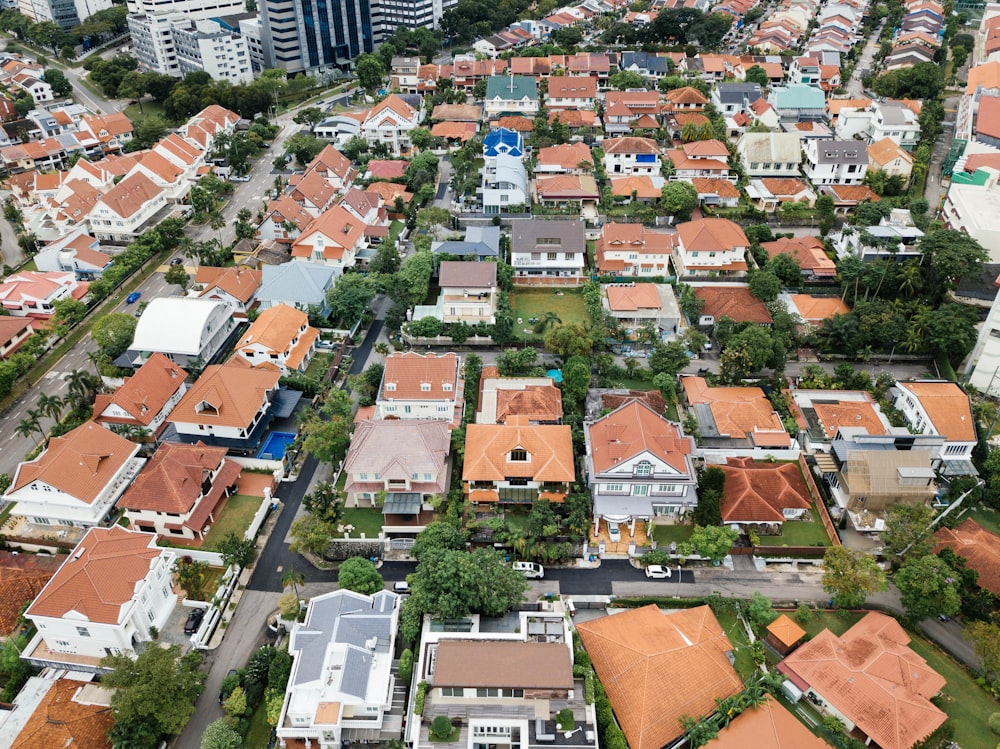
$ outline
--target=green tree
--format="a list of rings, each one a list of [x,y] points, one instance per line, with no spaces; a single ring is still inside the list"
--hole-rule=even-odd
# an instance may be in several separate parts
[[[884,546],[884,553],[887,557],[896,556],[906,559],[925,556],[930,553],[935,543],[931,531],[931,526],[934,516],[933,510],[925,505],[916,505],[896,504],[889,507],[885,513],[886,528],[882,535]]]
[[[188,599],[203,601],[205,597],[209,566],[207,562],[181,558],[175,564],[174,570],[178,584],[186,591]]]
[[[357,321],[368,308],[377,293],[374,285],[369,277],[356,273],[345,273],[339,277],[327,294],[326,300],[334,319],[341,321],[344,325],[350,325]]]
[[[762,87],[766,87],[769,85],[770,81],[766,72],[760,65],[755,64],[746,70],[745,75],[745,83],[756,83]]]
[[[288,138],[285,142],[285,147],[288,152],[292,153],[299,165],[304,166],[308,165],[326,146],[326,142],[310,134],[296,133]]]
[[[661,190],[661,204],[666,213],[672,216],[676,223],[686,222],[690,220],[692,212],[698,205],[698,192],[691,183],[684,181],[675,181],[666,183]]]
[[[834,605],[840,608],[856,608],[863,605],[868,595],[886,589],[887,585],[885,573],[878,565],[874,557],[867,554],[840,546],[835,546],[828,549],[824,559],[823,589],[833,596]]]
[[[608,80],[609,85],[613,88],[623,91],[629,89],[641,89],[645,88],[643,78],[637,73],[633,71],[621,70],[611,75]]]
[[[447,521],[438,520],[430,523],[418,534],[411,550],[411,556],[420,561],[424,554],[436,550],[464,550],[466,546],[466,539],[461,530],[457,525]]]
[[[983,671],[989,679],[996,680],[1000,675],[1000,627],[996,623],[981,621],[977,621],[969,624],[965,629],[964,634],[972,643],[976,654],[980,659]]]
[[[289,532],[292,540],[289,547],[293,553],[308,553],[320,556],[328,547],[332,539],[337,532],[337,526],[333,523],[327,521],[316,515],[306,514],[293,522]]]
[[[925,234],[919,241],[919,247],[925,258],[929,258],[931,267],[938,280],[948,289],[954,289],[962,278],[974,276],[980,271],[982,264],[988,260],[989,256],[976,239],[962,231],[951,229],[942,229]]]
[[[234,565],[240,567],[246,567],[253,563],[256,556],[256,544],[254,539],[240,538],[236,533],[231,531],[218,543],[216,549],[222,557],[223,563],[227,566]]]
[[[49,68],[42,74],[42,79],[51,86],[54,94],[59,97],[69,97],[72,93],[72,85],[61,70],[54,68]]]
[[[774,611],[772,603],[768,598],[759,592],[755,591],[749,600],[743,606],[743,611],[744,615],[756,630],[760,631],[776,619],[778,614]]]
[[[109,738],[116,746],[149,749],[156,747],[161,737],[179,734],[193,713],[206,676],[200,669],[201,655],[197,650],[182,655],[179,645],[164,647],[147,647],[134,658],[124,653],[107,656],[101,662],[102,667],[110,671],[102,677],[102,685],[112,689],[111,705],[115,723],[109,732]]]
[[[355,73],[358,79],[360,85],[368,91],[372,92],[381,87],[386,71],[381,59],[377,55],[365,53],[357,57],[355,61]]]
[[[590,353],[593,348],[594,342],[589,331],[580,323],[568,323],[553,328],[545,335],[544,342],[545,348],[564,360],[576,356],[584,356]]]
[[[309,125],[310,131],[314,130],[316,125],[323,121],[325,117],[323,110],[317,107],[308,107],[297,112],[293,119],[294,123]]]
[[[239,732],[231,726],[226,718],[221,718],[214,721],[207,726],[201,740],[200,749],[240,749],[243,744],[243,738]]]
[[[305,578],[303,573],[299,569],[292,567],[284,572],[281,578],[282,589],[284,590],[291,587],[296,598],[298,597],[298,587],[305,584]]]
[[[782,289],[782,284],[780,279],[774,273],[769,270],[758,270],[751,275],[749,282],[749,289],[752,295],[764,302],[772,302],[776,300]]]
[[[224,708],[228,716],[232,718],[239,718],[245,715],[248,707],[246,694],[240,685],[236,685],[224,702]]]
[[[739,536],[738,531],[729,527],[715,525],[717,526],[696,526],[690,538],[689,542],[701,557],[712,559],[713,564],[717,564],[723,560]]]
[[[112,359],[116,358],[127,350],[133,341],[137,320],[133,315],[122,313],[111,313],[98,320],[92,327],[91,335],[100,348],[100,352]]]
[[[384,580],[371,561],[363,557],[351,557],[340,564],[338,571],[338,585],[341,589],[345,589],[369,595],[384,589]]]
[[[915,623],[940,614],[951,616],[957,614],[961,605],[958,581],[954,570],[940,557],[929,554],[921,557],[914,557],[907,560],[896,573],[893,579],[896,586],[900,591],[903,606],[909,619]]]
[[[673,341],[667,342],[657,341],[653,346],[648,359],[650,369],[653,373],[674,375],[689,364],[690,360],[685,345],[679,341]]]
[[[186,292],[191,280],[190,276],[187,272],[183,265],[178,264],[170,266],[164,275],[164,279],[166,283],[180,286],[182,291]]]
[[[786,253],[782,253],[769,260],[766,266],[767,270],[774,274],[785,287],[798,287],[802,285],[802,274],[800,266],[790,254]]]
[[[729,337],[721,357],[721,369],[724,379],[731,382],[768,367],[776,369],[783,369],[786,353],[780,341],[776,340],[767,330],[758,325],[750,325]]]
[[[566,407],[576,409],[586,396],[591,380],[591,367],[590,362],[587,358],[580,356],[573,356],[563,365],[563,380],[561,385]]]

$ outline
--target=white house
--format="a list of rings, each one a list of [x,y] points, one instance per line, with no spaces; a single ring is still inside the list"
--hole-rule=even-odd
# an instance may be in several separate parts
[[[361,125],[360,135],[371,145],[381,143],[388,147],[393,156],[407,155],[410,151],[411,145],[409,137],[412,130],[419,126],[422,119],[422,111],[411,106],[398,95],[391,94],[370,110]]]
[[[945,442],[930,453],[936,469],[940,466],[939,460],[949,464],[948,475],[954,475],[961,468],[968,474],[975,474],[975,469],[971,466],[972,453],[977,443],[976,423],[971,408],[969,396],[954,382],[929,380],[910,380],[895,382],[893,405],[902,412],[909,427],[919,434],[944,436]],[[966,464],[960,467],[958,461]]]
[[[511,263],[514,269],[516,283],[528,283],[541,278],[561,284],[573,285],[583,283],[586,258],[586,245],[583,222],[578,220],[567,221],[549,220],[517,220],[512,223],[511,250]]]
[[[747,271],[746,254],[750,244],[742,229],[731,220],[720,218],[707,218],[685,222],[678,225],[673,257],[675,267],[678,275],[741,275]]]
[[[308,314],[287,305],[281,304],[263,311],[237,343],[234,355],[244,359],[255,368],[275,370],[286,376],[294,372],[302,373],[306,370],[315,352],[315,343],[319,335],[318,329],[308,326]]]
[[[536,79],[532,76],[511,75],[507,76],[497,75],[487,78],[487,89],[484,101],[484,119],[488,120],[504,115],[522,115],[529,118],[533,117],[539,112],[539,105]]]
[[[528,196],[528,178],[526,169],[521,158],[504,154],[488,160],[482,170],[482,203],[484,214],[498,214],[514,209],[521,210],[530,203]]]
[[[737,153],[749,177],[795,177],[799,175],[799,165],[802,159],[801,148],[801,137],[796,133],[787,133],[771,132],[769,133],[744,133],[737,142]]]
[[[175,364],[162,353],[154,353],[139,369],[111,394],[102,393],[95,396],[93,415],[95,422],[111,430],[118,426],[130,426],[148,429],[152,437],[157,437],[165,425],[167,417],[180,400],[187,388],[185,381],[187,372]]]
[[[340,749],[348,736],[368,736],[376,742],[383,729],[390,729],[387,716],[393,704],[395,681],[392,665],[400,605],[398,595],[384,590],[370,596],[347,590],[337,590],[312,598],[309,602],[304,621],[295,625],[288,640],[293,662],[276,730],[279,741],[296,740],[324,749]],[[394,727],[398,733],[401,723]]]
[[[3,496],[4,500],[17,503],[13,513],[39,525],[59,525],[75,527],[90,527],[99,524],[106,518],[145,462],[138,454],[140,446],[90,421],[59,437],[53,437],[39,457],[19,464],[10,486]]]
[[[55,314],[55,305],[61,300],[74,298],[79,299],[85,295],[87,286],[78,283],[74,272],[56,272],[25,271],[9,275],[0,286],[0,305],[8,314],[18,317],[47,318]]]
[[[473,262],[457,261],[441,261],[439,271],[439,280],[440,292],[439,303],[442,313],[442,321],[448,323],[462,321],[472,325],[482,322],[488,324],[494,324],[497,304],[497,263],[486,261]]]
[[[661,171],[660,150],[655,141],[649,138],[629,137],[610,139],[604,142],[604,165],[607,176],[650,176],[659,175]]]
[[[861,185],[868,168],[868,155],[867,146],[864,142],[852,140],[848,141],[809,139],[805,146],[806,159],[804,170],[806,175],[815,186],[824,185]]]
[[[84,228],[80,227],[48,244],[34,256],[36,268],[44,272],[74,272],[79,279],[89,279],[100,276],[112,262],[111,256],[101,250],[100,241],[86,233]]]
[[[388,356],[385,361],[383,376],[376,402],[376,418],[423,419],[433,419],[454,422],[460,421],[464,405],[464,379],[459,356],[453,353],[423,355],[413,352],[396,352]]]
[[[168,205],[165,192],[143,173],[135,173],[120,182],[98,200],[88,216],[91,231],[98,239],[113,242],[128,243],[150,226],[161,210]]]
[[[133,363],[138,366],[146,362],[153,353],[161,353],[180,366],[187,367],[199,362],[203,365],[211,361],[221,348],[235,328],[232,309],[219,300],[178,297],[161,297],[151,300],[139,319],[130,351],[137,353]]]
[[[152,642],[151,628],[163,628],[176,605],[177,597],[172,590],[171,574],[176,552],[157,546],[155,535],[130,531],[118,526],[94,528],[87,533],[25,612],[25,617],[37,627],[38,632],[22,653],[22,657],[36,665],[61,667],[73,670],[98,671],[98,661],[108,654],[126,654],[134,657],[139,645]]]
[[[328,209],[307,225],[293,243],[291,252],[293,259],[308,261],[315,264],[323,264],[334,268],[339,274],[345,269],[356,264],[358,253],[367,248],[366,224],[342,205],[338,204]]]

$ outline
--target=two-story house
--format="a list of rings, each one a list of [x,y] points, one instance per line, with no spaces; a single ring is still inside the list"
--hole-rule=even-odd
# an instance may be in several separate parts
[[[491,120],[506,115],[519,115],[529,118],[535,117],[539,110],[539,105],[536,79],[532,76],[514,76],[492,75],[487,80],[487,89],[484,101],[484,120]]]
[[[677,333],[681,317],[679,307],[671,285],[651,283],[616,283],[602,286],[602,305],[609,316],[617,321],[625,340],[638,340],[643,328],[650,328],[662,340]]]
[[[263,311],[239,340],[233,355],[243,358],[254,368],[278,371],[284,376],[305,372],[315,352],[315,344],[319,334],[318,329],[309,326],[307,313],[281,303]]]
[[[597,79],[587,75],[567,75],[565,76],[549,76],[548,81],[548,87],[546,97],[546,107],[550,110],[590,110],[594,108],[597,95]]]
[[[189,445],[168,442],[162,444],[119,502],[118,506],[123,510],[131,528],[144,532],[158,534],[173,541],[189,545],[202,543],[229,496],[234,493],[242,469],[239,464],[226,458],[226,447],[209,447],[201,443]]]
[[[727,219],[708,217],[678,224],[673,256],[674,265],[679,275],[706,276],[713,273],[728,275],[742,275],[747,271],[746,253],[749,248],[749,241],[740,226]]]
[[[21,318],[3,315],[0,319],[0,359],[5,359],[14,354],[17,350],[33,333],[32,321]]]
[[[621,224],[613,222],[604,223],[595,246],[595,258],[598,270],[603,274],[619,276],[670,276],[669,268],[676,235],[653,230],[638,223]]]
[[[694,445],[692,439],[684,435],[679,425],[669,422],[640,401],[632,400],[594,422],[583,424],[586,448],[585,477],[593,497],[593,516],[596,534],[602,521],[628,524],[630,536],[634,534],[636,521],[649,520],[662,516],[678,519],[697,505],[695,473],[691,461]]]
[[[194,364],[210,362],[216,356],[235,329],[232,308],[217,300],[180,297],[161,297],[151,300],[139,319],[129,351],[134,354],[132,363],[137,369],[155,353],[162,353],[178,365],[189,368]]]
[[[774,132],[758,133],[748,132],[741,136],[737,143],[737,153],[748,176],[753,177],[799,177],[799,165],[802,160],[800,136],[796,133],[786,133]]]
[[[126,243],[132,240],[152,225],[159,214],[168,204],[164,191],[148,177],[141,173],[134,173],[121,181],[99,199],[88,216],[92,234],[98,239],[111,242]]]
[[[553,380],[548,377],[500,377],[496,367],[486,366],[482,371],[478,409],[475,415],[475,423],[482,424],[506,423],[510,418],[523,417],[531,424],[560,424],[563,415],[561,390],[553,384]]]
[[[98,525],[105,520],[146,461],[138,456],[140,446],[90,421],[65,434],[51,439],[47,447],[36,459],[19,463],[10,486],[3,496],[3,500],[16,503],[13,514],[36,524],[87,528]]]
[[[386,357],[383,374],[375,406],[375,418],[428,419],[459,423],[464,409],[464,377],[460,359],[455,353],[421,355],[414,352],[396,352]]]
[[[195,383],[187,391],[167,419],[176,431],[179,440],[188,443],[204,442],[209,445],[238,449],[252,449],[259,444],[273,415],[272,402],[278,390],[279,372],[229,364],[207,366]]]
[[[920,434],[941,436],[945,438],[944,444],[931,453],[936,469],[947,464],[947,475],[970,475],[976,473],[971,465],[972,453],[977,443],[976,421],[972,413],[969,396],[954,382],[929,380],[896,381],[893,394],[893,405],[900,410],[911,429]]]
[[[8,276],[0,285],[0,305],[5,312],[14,317],[50,318],[55,312],[55,305],[60,301],[66,299],[80,299],[86,295],[87,284],[82,284],[77,281],[75,272],[64,272],[21,271]]]
[[[511,261],[515,276],[514,282],[529,284],[536,280],[572,285],[583,283],[586,257],[586,245],[583,222],[578,220],[568,221],[546,220],[517,220],[512,222],[511,251]]]
[[[711,90],[711,101],[716,108],[723,117],[732,117],[739,113],[748,113],[752,105],[757,101],[764,98],[764,94],[760,85],[756,83],[720,83]]]
[[[661,171],[660,150],[655,141],[649,138],[627,137],[623,137],[604,141],[604,165],[607,176],[643,176],[659,175]]]
[[[79,123],[79,132],[88,134],[99,141],[105,153],[121,153],[132,139],[134,129],[131,120],[122,112],[113,112],[106,115],[92,115],[82,117]]]
[[[679,148],[666,150],[665,155],[674,167],[670,179],[690,182],[698,178],[712,178],[736,181],[736,177],[731,175],[728,163],[729,153],[727,146],[718,140],[711,139],[686,143]]]
[[[576,142],[569,144],[561,144],[541,148],[536,153],[536,164],[534,169],[535,175],[546,174],[570,174],[579,175],[592,173],[594,169],[593,157],[589,146],[582,142]]]
[[[265,265],[262,269],[262,280],[260,289],[257,294],[258,307],[263,310],[281,304],[286,304],[305,311],[314,308],[324,315],[330,312],[326,301],[327,293],[333,286],[338,275],[335,268],[325,265],[301,262],[294,262],[277,265]]]
[[[868,154],[866,144],[860,141],[845,141],[808,139],[805,147],[806,159],[804,170],[806,175],[814,185],[861,185],[868,168]]]
[[[411,150],[410,134],[420,123],[422,119],[421,109],[413,107],[398,95],[390,94],[368,112],[361,125],[361,135],[371,146],[380,143],[388,147],[393,156],[407,155]]]
[[[74,272],[79,280],[89,280],[100,276],[112,263],[111,256],[102,251],[99,240],[87,234],[83,227],[79,227],[62,237],[49,243],[34,256],[35,265],[38,271],[47,272]]]
[[[292,244],[292,258],[327,265],[340,272],[356,264],[357,254],[369,246],[366,234],[366,224],[341,205],[335,205],[312,221]]]
[[[177,552],[157,546],[155,535],[130,531],[118,526],[107,528],[92,528],[69,554],[60,568],[25,612],[25,617],[35,625],[37,633],[22,652],[22,657],[37,666],[100,672],[99,661],[109,654],[124,654],[134,657],[142,646],[153,642],[152,630],[162,628],[177,604],[177,596],[172,590],[171,572]]]
[[[472,262],[462,261],[441,261],[439,269],[439,282],[440,290],[439,303],[442,313],[443,322],[449,323],[462,321],[472,325],[480,323],[494,324],[497,305],[497,263],[487,261]]]
[[[93,413],[95,422],[114,431],[116,426],[148,429],[151,437],[159,436],[166,424],[167,417],[180,400],[187,388],[185,383],[187,372],[175,364],[162,353],[154,353],[139,369],[111,394],[100,393],[95,396]]]
[[[603,119],[604,129],[608,137],[614,137],[628,135],[634,130],[658,130],[661,107],[658,91],[641,91],[610,91],[606,94]]]
[[[203,287],[198,297],[221,301],[234,310],[234,314],[244,318],[254,303],[256,293],[261,286],[262,272],[245,266],[218,268],[210,266],[198,266],[195,275],[195,283]]]
[[[520,156],[513,156],[502,154],[487,160],[482,170],[481,199],[484,213],[494,215],[510,211],[522,211],[529,204],[528,177],[526,168]]]

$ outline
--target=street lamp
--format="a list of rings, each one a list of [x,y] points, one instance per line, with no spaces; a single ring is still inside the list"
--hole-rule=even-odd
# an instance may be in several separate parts
[[[526,348],[526,342],[527,336],[531,329],[527,328],[523,328],[523,335],[524,333],[523,340],[524,338],[523,348]]]

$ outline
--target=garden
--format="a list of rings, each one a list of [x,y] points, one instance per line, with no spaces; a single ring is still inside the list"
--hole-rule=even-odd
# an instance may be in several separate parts
[[[242,539],[250,523],[261,504],[263,498],[259,497],[238,494],[230,497],[207,535],[201,548],[208,550],[218,550],[219,543],[231,533]]]
[[[756,546],[778,547],[787,546],[793,547],[797,546],[812,547],[829,546],[831,542],[821,521],[815,503],[810,509],[810,519],[787,521],[782,524],[780,535],[772,536],[759,536]]]
[[[523,289],[517,288],[510,295],[512,314],[515,323],[514,338],[536,342],[541,341],[544,333],[550,326],[574,323],[586,324],[591,321],[582,294],[576,290],[534,289]],[[524,334],[526,327],[530,332]]]

